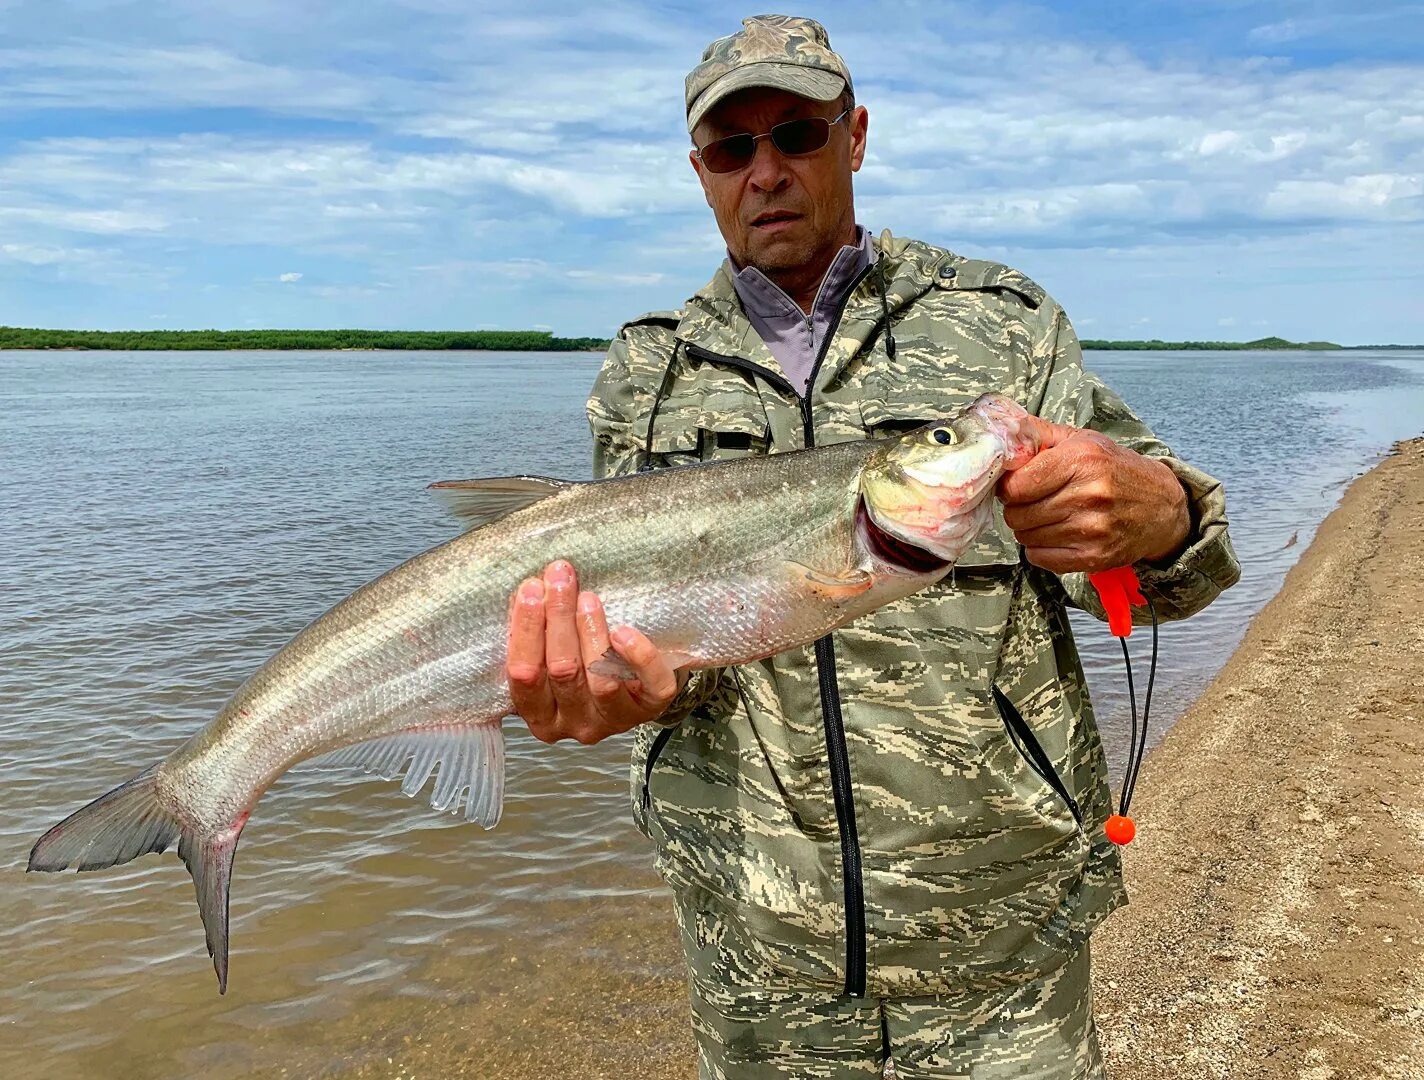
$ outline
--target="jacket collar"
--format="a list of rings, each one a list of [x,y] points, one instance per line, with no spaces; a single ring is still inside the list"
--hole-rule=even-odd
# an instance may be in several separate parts
[[[947,252],[916,241],[893,237],[888,230],[873,241],[882,266],[871,265],[846,297],[842,318],[833,333],[810,394],[833,382],[848,362],[876,335],[884,332],[881,300],[881,267],[884,272],[886,302],[892,317],[932,287],[939,264],[953,258]],[[686,302],[675,334],[685,345],[714,355],[734,358],[767,370],[784,381],[786,376],[745,314],[725,261],[707,284]]]
[[[804,313],[793,299],[764,273],[754,266],[737,267],[729,252],[725,266],[732,279],[743,309],[750,317],[764,321],[793,319],[799,321],[814,318],[838,304],[848,287],[877,256],[869,231],[857,224],[854,243],[842,246],[834,256],[822,278],[811,314]]]

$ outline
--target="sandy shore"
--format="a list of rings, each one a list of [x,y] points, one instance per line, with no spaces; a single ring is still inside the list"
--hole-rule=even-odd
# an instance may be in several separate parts
[[[1094,937],[1098,1019],[1115,1080],[1424,1078],[1424,659],[1424,440],[1416,440],[1354,483],[1218,678],[1147,759],[1133,809],[1140,835],[1125,854],[1132,902]],[[375,1030],[355,1018],[337,1021],[323,1035],[353,1065],[322,1068],[321,1075],[348,1077],[543,1076],[689,1078],[695,1076],[680,963],[668,901],[660,895],[569,906],[566,932],[511,948],[484,969],[500,976],[477,984],[454,963],[434,976],[450,992],[444,1000],[397,1006]]]
[[[1424,615],[1424,440],[1413,440],[1353,485],[1211,687],[1177,724],[1145,765],[1134,810],[1141,832],[1125,856],[1132,904],[1095,935],[1098,1017],[1116,1078],[1168,1078],[1424,1078]]]

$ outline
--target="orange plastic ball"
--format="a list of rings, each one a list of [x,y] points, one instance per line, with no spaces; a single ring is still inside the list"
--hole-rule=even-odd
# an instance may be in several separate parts
[[[1108,839],[1113,843],[1120,846],[1128,844],[1135,837],[1135,822],[1129,817],[1114,814],[1108,818],[1105,824],[1105,832]]]

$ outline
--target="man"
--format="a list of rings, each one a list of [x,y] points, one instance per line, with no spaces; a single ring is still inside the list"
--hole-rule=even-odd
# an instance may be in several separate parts
[[[1060,307],[1022,273],[885,233],[876,241],[856,225],[851,180],[866,155],[868,118],[823,28],[812,20],[763,15],[711,45],[685,83],[691,160],[727,246],[729,259],[681,311],[649,314],[622,327],[588,402],[600,475],[885,435],[953,414],[984,390],[1005,393],[1057,426],[1052,446],[1000,484],[1003,516],[946,580],[807,647],[728,671],[675,672],[636,628],[609,627],[596,596],[578,591],[574,568],[559,562],[520,587],[511,613],[509,674],[514,703],[537,737],[591,742],[637,727],[633,772],[636,823],[655,843],[658,867],[673,889],[689,970],[702,1077],[875,1077],[891,1055],[899,1077],[1071,1078],[1103,1076],[1089,1002],[1087,935],[1124,898],[1116,852],[1102,832],[1110,807],[1105,764],[1065,611],[1070,602],[1103,617],[1085,573],[1132,563],[1163,618],[1196,612],[1238,577],[1218,483],[1175,458],[1105,385],[1083,370],[1078,343]],[[587,671],[611,644],[640,677],[624,684]]]

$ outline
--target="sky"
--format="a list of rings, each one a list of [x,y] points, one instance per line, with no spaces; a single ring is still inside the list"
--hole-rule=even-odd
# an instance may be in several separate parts
[[[710,277],[725,252],[688,161],[681,83],[707,43],[760,11],[700,3],[375,0],[342,4],[281,0],[0,0],[0,325],[117,329],[294,327],[545,328],[561,335],[608,335],[644,310],[675,308]],[[1129,0],[1045,4],[905,2],[812,3],[785,10],[824,22],[870,114],[869,153],[855,184],[858,221],[1024,270],[1063,303],[1082,337],[1247,340],[1268,334],[1351,343],[1424,342],[1424,3]]]

